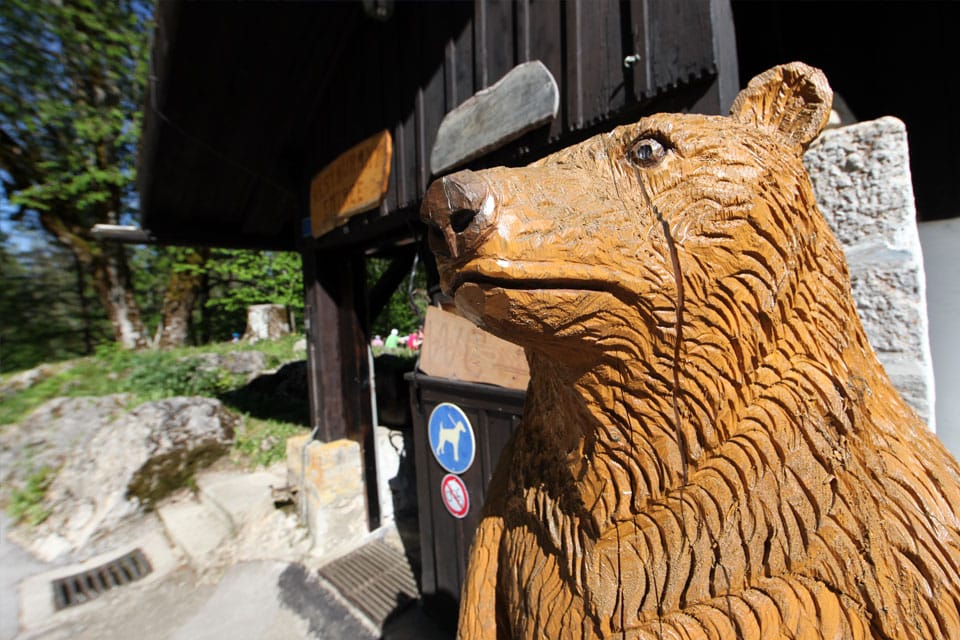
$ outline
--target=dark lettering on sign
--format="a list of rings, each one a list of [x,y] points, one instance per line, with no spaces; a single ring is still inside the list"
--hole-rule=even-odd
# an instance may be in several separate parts
[[[312,235],[318,237],[342,224],[355,214],[372,209],[380,205],[388,188],[392,153],[392,139],[388,131],[383,131],[360,143],[342,154],[317,174],[311,182],[310,200]]]

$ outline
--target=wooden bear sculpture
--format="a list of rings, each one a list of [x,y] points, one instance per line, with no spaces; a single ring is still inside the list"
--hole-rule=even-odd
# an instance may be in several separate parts
[[[821,71],[793,62],[755,77],[735,101],[728,118],[659,113],[521,167],[458,172],[430,185],[422,209],[441,272],[441,283],[463,313],[480,326],[525,348],[532,373],[522,422],[500,460],[471,552],[461,605],[460,638],[843,639],[960,639],[960,468],[894,390],[869,345],[852,302],[845,258],[818,210],[800,154],[826,124],[833,95]]]

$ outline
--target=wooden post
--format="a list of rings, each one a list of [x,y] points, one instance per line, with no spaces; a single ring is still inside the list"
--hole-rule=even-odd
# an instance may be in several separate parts
[[[367,305],[365,291],[365,263],[363,254],[358,252],[319,252],[307,249],[303,253],[307,337],[308,377],[311,426],[315,429],[316,439],[327,442],[342,438],[354,440],[362,446],[369,527],[373,529],[379,526],[380,518],[374,439],[370,365],[368,355]]]

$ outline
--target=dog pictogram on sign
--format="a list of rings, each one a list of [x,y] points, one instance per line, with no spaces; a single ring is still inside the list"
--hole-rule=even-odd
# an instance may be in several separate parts
[[[456,474],[460,474],[470,468],[474,459],[476,447],[474,433],[470,422],[462,409],[452,403],[441,403],[434,408],[428,421],[429,438],[431,449],[437,461],[446,471]]]
[[[464,518],[469,511],[469,495],[465,484],[458,476],[451,474],[446,474],[441,482],[441,495],[443,503],[451,515],[457,518]]]

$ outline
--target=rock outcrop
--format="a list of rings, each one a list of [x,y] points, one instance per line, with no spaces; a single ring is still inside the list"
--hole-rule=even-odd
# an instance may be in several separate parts
[[[187,485],[194,473],[226,452],[232,441],[240,419],[216,400],[198,397],[179,397],[141,404],[128,413],[122,412],[127,396],[109,396],[105,398],[59,399],[50,401],[25,420],[21,427],[27,429],[50,416],[43,433],[56,434],[58,426],[66,428],[73,436],[55,441],[57,454],[45,459],[52,467],[59,459],[62,463],[46,493],[45,506],[51,514],[35,528],[15,531],[15,538],[38,557],[49,560],[71,555],[147,510],[173,491]],[[82,410],[88,404],[101,410],[85,415]],[[53,435],[46,435],[47,442],[53,442]]]

